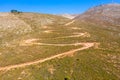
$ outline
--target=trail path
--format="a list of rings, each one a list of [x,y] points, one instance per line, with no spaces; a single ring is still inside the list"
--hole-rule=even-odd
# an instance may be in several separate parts
[[[94,46],[94,43],[77,43],[73,44],[40,44],[43,45],[48,45],[61,46],[74,45],[81,45],[84,47],[75,49],[59,54],[55,55],[42,59],[41,59],[37,61],[33,61],[19,64],[7,66],[5,67],[0,67],[0,71],[8,70],[12,69],[19,68],[27,66],[36,64],[45,62],[46,61],[53,60],[51,59],[60,58],[58,57],[69,55],[81,50],[84,50]],[[36,39],[32,39],[34,40],[28,41],[29,43],[35,40]]]
[[[66,26],[70,25],[75,22],[75,20],[72,21],[67,23],[64,25]]]
[[[61,53],[56,55],[51,55],[53,56],[48,57],[35,61],[34,61],[23,63],[12,65],[7,66],[3,67],[0,67],[0,71],[9,70],[17,68],[20,68],[32,65],[45,62],[50,60],[64,56],[70,55],[78,51],[84,50],[89,48],[95,46],[96,43],[94,42],[83,43],[79,43],[65,44],[55,44],[41,43],[37,42],[40,40],[38,39],[29,39],[21,41],[20,40],[19,46],[28,46],[37,45],[52,46],[72,46],[70,45],[76,46],[80,46],[78,45],[84,46],[76,49],[73,49],[69,51]],[[68,36],[63,37],[63,38],[74,37],[78,37],[86,35],[86,33],[79,33],[79,34]],[[74,20],[70,22],[64,25],[66,25],[66,26],[71,24],[75,22]]]
[[[68,38],[81,37],[90,37],[90,34],[86,32],[82,33],[77,33],[73,35],[69,36],[59,37],[54,38],[54,39],[63,38]]]
[[[35,45],[48,46],[70,46],[75,45],[73,46],[83,45],[87,43],[78,43],[66,44],[54,44],[42,43],[36,42],[40,39],[29,39],[24,41],[23,41],[18,45],[23,46],[30,46]]]

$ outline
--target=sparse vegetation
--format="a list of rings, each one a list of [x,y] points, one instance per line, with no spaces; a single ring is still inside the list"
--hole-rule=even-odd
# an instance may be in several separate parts
[[[0,26],[1,24],[0,30],[0,80],[119,80],[120,78],[120,64],[119,66],[120,60],[120,40],[119,31],[117,31],[109,29],[93,24],[86,22],[84,22],[76,21],[69,25],[64,25],[67,23],[71,22],[71,20],[58,16],[51,15],[47,14],[27,13],[17,14],[14,15],[10,13],[7,16],[7,18],[5,17],[0,18],[1,21]],[[68,44],[77,43],[88,43],[86,42],[100,43],[96,48],[94,47],[89,47],[91,48],[85,50],[77,51],[73,54],[65,56],[61,56],[47,61],[46,62],[34,64],[27,66],[17,68],[13,68],[8,70],[2,70],[1,68],[4,67],[12,65],[29,63],[30,62],[48,58],[52,56],[80,48],[83,48],[83,45],[70,45]],[[88,33],[90,37],[76,36],[76,33]],[[28,41],[29,39],[37,39],[37,41],[33,42],[34,44],[30,45]],[[67,44],[69,45],[63,46],[47,45],[49,44],[54,44],[58,45],[63,44]],[[25,41],[27,45],[21,46],[20,44]],[[11,27],[7,27],[4,23],[5,20],[8,26],[14,25]],[[76,37],[67,37],[71,35],[75,36]],[[11,11],[15,13],[19,11]],[[52,31],[48,33],[46,31]],[[46,45],[40,45],[42,44],[48,44]],[[17,22],[14,21],[19,21]]]
[[[18,14],[23,12],[16,10],[11,10],[11,13]]]

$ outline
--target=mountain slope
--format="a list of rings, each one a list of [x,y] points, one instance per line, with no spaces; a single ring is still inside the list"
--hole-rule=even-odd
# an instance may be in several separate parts
[[[0,13],[0,42],[4,42],[5,39],[7,40],[9,40],[5,38],[8,38],[10,39],[11,37],[11,40],[15,38],[17,36],[21,36],[22,34],[22,36],[29,33],[29,34],[36,31],[36,30],[40,30],[42,26],[56,24],[64,24],[64,23],[69,21],[70,20],[59,16],[58,16],[46,14],[29,13],[20,13],[16,14],[12,13]],[[59,20],[60,22],[57,21]]]
[[[92,22],[80,20],[81,18],[76,20],[72,20],[57,16],[45,14],[31,13],[22,13],[18,14],[4,13],[2,14],[1,15],[1,31],[0,35],[2,35],[0,38],[0,80],[111,80],[120,80],[120,40],[119,42],[120,38],[119,30],[117,31],[111,29],[111,30],[104,28],[105,24],[101,25],[93,24]],[[16,34],[17,30],[23,32],[20,34]],[[12,26],[8,28],[8,24]],[[26,31],[26,29],[30,29],[31,30]],[[112,25],[111,25],[113,27],[117,27]],[[5,24],[5,20],[6,22],[7,24]],[[7,19],[6,17],[7,14]]]
[[[102,5],[94,7],[90,9],[81,15],[78,16],[74,19],[77,20],[83,20],[88,22],[92,22],[93,23],[98,24],[111,29],[114,30],[118,31],[118,28],[120,31],[120,4],[104,4],[106,5]]]
[[[0,13],[0,27],[1,33],[3,29],[3,31],[7,30],[8,31],[9,30],[11,32],[15,32],[15,30],[18,31],[14,34],[19,34],[24,33],[20,31],[24,31],[29,32],[31,30],[31,26],[30,28],[29,24],[25,23],[25,22],[14,15],[15,14],[9,13]]]

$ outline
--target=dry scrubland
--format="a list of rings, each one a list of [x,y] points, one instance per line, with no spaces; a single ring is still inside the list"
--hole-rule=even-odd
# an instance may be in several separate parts
[[[55,16],[47,14],[27,13],[11,14],[13,13],[0,13],[0,80],[119,80],[120,78],[120,32],[105,28],[106,27],[101,27],[101,25],[97,25],[86,22],[69,20],[69,19],[58,16]],[[40,63],[39,60],[44,60]]]

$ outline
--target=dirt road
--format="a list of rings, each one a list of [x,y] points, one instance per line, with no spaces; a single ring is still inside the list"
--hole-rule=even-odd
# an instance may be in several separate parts
[[[73,21],[66,23],[65,26],[67,26],[72,24],[76,21],[74,19]]]
[[[61,46],[74,45],[81,45],[84,47],[75,49],[59,54],[55,55],[42,59],[41,59],[37,61],[33,61],[19,64],[7,66],[5,67],[0,67],[0,71],[8,70],[17,68],[21,68],[27,66],[36,64],[45,62],[46,61],[47,61],[57,58],[68,55],[72,54],[78,51],[87,49],[94,46],[94,43],[77,43],[73,44],[55,44],[54,45],[55,46],[59,46],[63,45]],[[44,44],[42,45],[52,45],[54,44]],[[35,40],[31,40],[30,42],[33,41]]]

